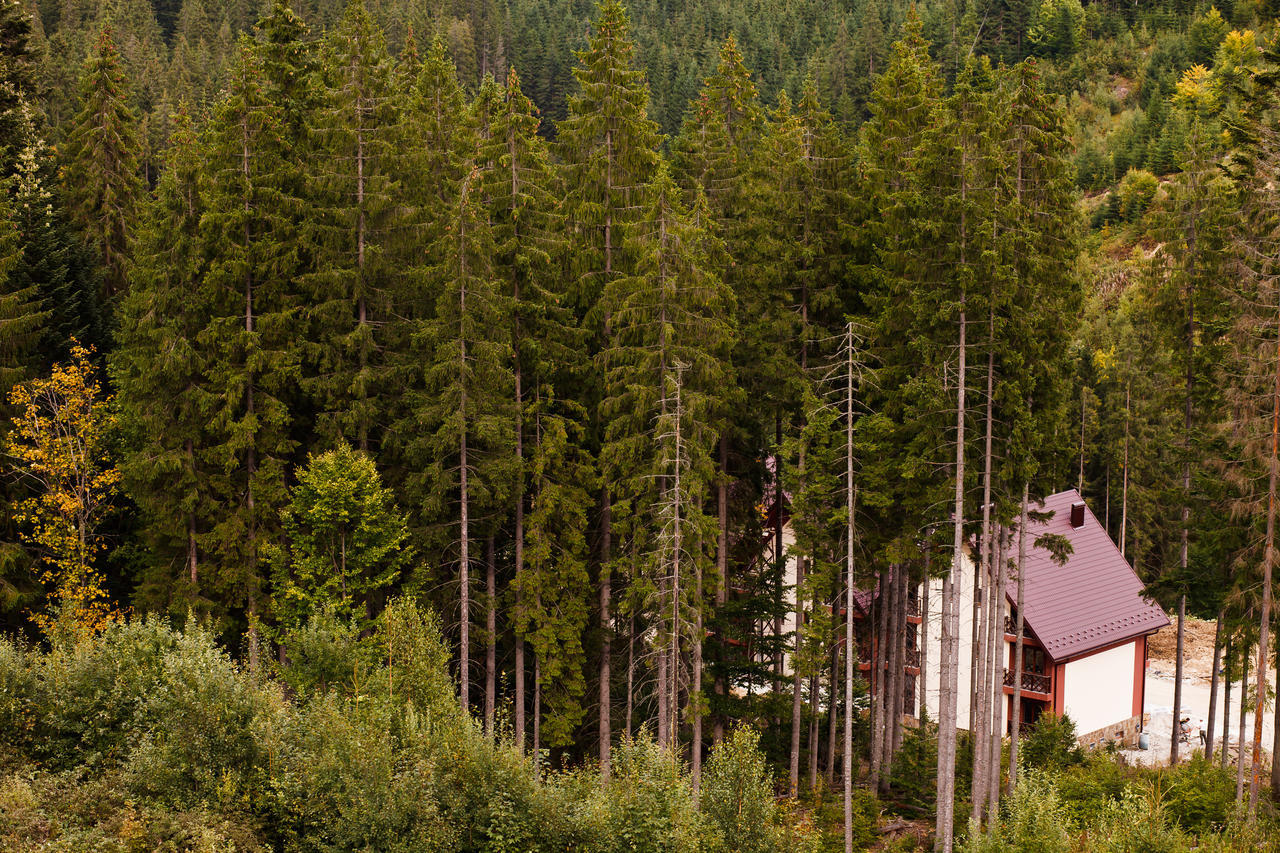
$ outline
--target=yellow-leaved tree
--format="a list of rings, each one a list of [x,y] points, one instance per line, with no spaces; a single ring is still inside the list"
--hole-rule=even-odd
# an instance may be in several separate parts
[[[96,555],[103,549],[98,527],[111,508],[120,477],[108,454],[107,435],[114,421],[90,360],[91,351],[73,341],[69,361],[55,365],[50,376],[19,385],[10,391],[9,401],[16,415],[5,446],[18,471],[33,484],[32,496],[18,504],[17,515],[30,543],[40,550],[45,566],[44,581],[50,593],[46,612],[33,618],[50,639],[76,642],[103,629],[116,616],[103,585],[104,578],[94,565]]]

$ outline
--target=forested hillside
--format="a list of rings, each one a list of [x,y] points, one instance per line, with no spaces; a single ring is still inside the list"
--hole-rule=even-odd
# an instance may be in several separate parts
[[[698,809],[705,759],[805,802],[760,823],[815,845],[854,843],[856,802],[933,823],[944,851],[968,816],[997,835],[1001,790],[1033,812],[1001,755],[1001,679],[960,684],[955,652],[928,662],[902,640],[922,580],[947,576],[942,638],[957,638],[959,586],[976,590],[992,636],[1027,549],[1062,543],[1021,541],[1037,498],[1076,486],[1163,607],[1216,620],[1227,669],[1269,690],[1280,433],[1280,287],[1276,264],[1276,11],[1265,5],[883,2],[478,0],[430,7],[400,0],[0,2],[0,442],[0,605],[8,640],[0,649],[0,725],[7,763],[124,785],[241,849],[382,849],[408,825],[442,849],[501,849],[497,824],[455,835],[447,792],[442,725],[468,758],[525,787],[510,809],[592,808],[541,842],[556,850],[640,805],[581,794],[589,771],[659,786],[672,826],[703,820],[709,850],[749,821]],[[367,797],[410,796],[388,780],[400,771],[429,777],[438,810],[379,828],[330,812],[365,770],[334,768],[332,801],[308,803],[273,751],[292,736],[322,738],[341,728],[352,751],[386,731]],[[201,775],[145,696],[157,684],[205,714],[220,689],[240,701],[245,735],[215,780]],[[93,667],[124,668],[134,649],[146,659],[97,733],[68,722],[98,705],[57,705],[64,677],[96,696]],[[918,734],[903,727],[916,690],[898,678],[907,654],[942,673],[943,716]],[[398,697],[396,608],[410,608],[431,699]],[[993,701],[958,735],[954,696],[966,689]],[[1258,741],[1244,801],[1252,818],[1268,780]],[[569,775],[545,789],[526,753]],[[311,742],[286,770],[296,775],[327,746]],[[471,721],[430,705],[454,691]],[[865,635],[854,636],[859,594],[872,602]],[[1057,797],[1054,779],[1031,775],[1035,797]],[[110,726],[135,726],[136,742],[111,741]]]

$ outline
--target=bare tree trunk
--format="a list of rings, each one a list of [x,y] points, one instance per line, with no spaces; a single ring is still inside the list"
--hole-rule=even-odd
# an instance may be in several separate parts
[[[1121,525],[1119,541],[1119,548],[1122,558],[1126,553],[1127,519],[1129,472],[1129,442],[1130,420],[1130,384],[1126,383],[1125,423],[1123,455],[1122,496],[1121,519]]]
[[[535,651],[534,662],[534,683],[532,737],[533,752],[535,756],[539,755],[541,747],[540,735],[541,731],[541,690],[542,686],[541,671],[541,660]]]
[[[887,713],[886,690],[888,638],[890,603],[889,582],[884,572],[878,574],[876,587],[878,592],[871,601],[876,615],[876,627],[872,641],[872,651],[871,688],[872,692],[871,725],[870,785],[873,791],[879,789],[886,727],[885,720]]]
[[[1012,704],[1009,784],[1009,793],[1016,788],[1019,745],[1021,734],[1021,690],[1024,662],[1024,605],[1027,525],[1029,520],[1029,483],[1024,482],[1018,538],[1017,587],[1016,600],[1014,670]]]
[[[992,597],[992,607],[989,619],[992,640],[991,659],[987,689],[990,702],[991,726],[987,813],[989,820],[995,821],[998,812],[1001,784],[1003,730],[1002,722],[1003,692],[1003,673],[1006,660],[1006,646],[1004,638],[1004,618],[1008,579],[1008,530],[1002,525],[999,532],[998,562],[995,570],[996,582]]]
[[[801,742],[801,725],[803,713],[803,702],[802,689],[803,681],[800,664],[803,625],[804,607],[802,588],[805,565],[803,558],[798,558],[796,565],[795,604],[795,629],[791,664],[793,680],[792,691],[792,708],[789,777],[789,791],[792,798],[798,797],[799,790],[800,756]]]
[[[1177,736],[1179,721],[1181,717],[1181,706],[1184,638],[1185,626],[1185,595],[1180,595],[1179,600],[1177,619],[1175,676],[1174,693],[1172,710],[1174,722],[1174,735],[1171,739],[1170,764],[1175,767],[1179,761],[1179,740]],[[1186,545],[1186,530],[1184,526],[1183,535],[1183,552],[1185,561]],[[1187,508],[1184,506],[1184,524],[1186,520]]]
[[[821,666],[819,666],[810,676],[808,689],[809,701],[809,726],[808,737],[809,759],[808,763],[809,773],[809,788],[811,792],[816,790],[820,752],[819,731],[820,733],[819,716],[820,703],[819,699]]]
[[[846,331],[846,394],[845,407],[846,429],[846,584],[845,656],[845,716],[843,762],[843,808],[845,853],[853,853],[853,816],[852,812],[853,760],[853,694],[855,643],[853,627],[854,592],[855,498],[853,444],[854,413],[853,408],[853,330],[851,324]]]
[[[1222,624],[1225,613],[1220,608],[1216,620],[1211,674],[1209,704],[1206,725],[1205,755],[1208,760],[1212,761],[1215,744],[1215,736],[1214,727],[1216,719],[1217,705],[1217,697],[1222,647]]]
[[[828,718],[828,735],[826,776],[827,786],[834,789],[837,751],[837,735],[839,724],[839,692],[841,683],[839,675],[841,650],[840,638],[841,624],[837,619],[835,623],[836,631],[835,642],[833,642],[831,668],[829,679]],[[837,616],[841,610],[840,603],[843,599],[842,591],[838,587],[835,608]]]
[[[923,581],[921,586],[920,603],[921,622],[918,647],[919,651],[918,702],[919,707],[918,718],[924,718],[927,709],[928,660],[931,577],[932,530],[929,530],[925,542],[923,560]]]
[[[601,519],[601,554],[599,599],[601,634],[598,723],[600,771],[603,783],[609,781],[611,766],[611,690],[612,626],[610,609],[611,599],[611,569],[609,565],[611,557],[611,499],[607,487],[604,492]]]
[[[1275,546],[1277,503],[1277,468],[1280,463],[1280,338],[1277,338],[1276,368],[1273,386],[1273,412],[1269,466],[1267,516],[1264,550],[1262,594],[1255,693],[1257,697],[1252,748],[1252,770],[1250,786],[1249,811],[1251,818],[1256,815],[1257,798],[1262,757],[1262,732],[1267,693],[1267,681],[1272,595],[1273,568],[1275,559]]]
[[[1246,755],[1245,742],[1245,726],[1247,722],[1249,659],[1250,645],[1246,642],[1242,656],[1242,669],[1240,705],[1237,738],[1237,756],[1236,799],[1237,803],[1242,803],[1244,799],[1244,787]],[[1174,736],[1178,736],[1179,720],[1175,716],[1174,727]]]
[[[659,744],[665,747],[670,739],[670,707],[669,666],[670,656],[663,637],[665,630],[662,626],[665,616],[657,620],[659,624],[657,628],[657,681],[658,705],[657,740]],[[665,580],[662,585],[661,600],[665,600],[667,593]]]
[[[486,673],[484,719],[485,730],[491,737],[494,732],[494,722],[496,703],[496,648],[497,644],[496,601],[496,557],[494,536],[489,534],[486,546],[486,632]]]
[[[953,557],[950,572],[950,588],[944,585],[943,660],[938,737],[938,757],[936,835],[938,853],[953,853],[955,771],[956,767],[959,628],[958,593],[963,586],[964,536],[965,427],[966,357],[966,317],[962,298],[959,322],[958,377],[957,387],[955,476],[953,519]]]
[[[1272,800],[1280,800],[1280,762],[1274,757],[1280,755],[1280,726],[1274,725],[1275,721],[1273,716],[1273,744],[1270,780]],[[1280,655],[1276,655],[1276,683],[1280,685]]]
[[[627,676],[627,692],[625,716],[625,736],[628,738],[632,737],[634,732],[633,723],[634,694],[635,658],[634,615],[629,615],[628,620],[628,653]]]
[[[728,443],[726,435],[721,434],[719,441],[719,478],[717,482],[717,504],[718,530],[716,564],[717,570],[717,584],[715,600],[717,614],[723,611],[728,599]],[[714,715],[713,742],[717,746],[722,742],[724,735],[724,720],[721,712]],[[723,701],[727,694],[727,686],[722,673],[718,671],[715,678],[714,691]],[[722,657],[725,653],[724,646],[721,642],[719,652]]]
[[[1229,732],[1229,723],[1231,708],[1231,702],[1232,682],[1230,669],[1231,665],[1232,637],[1228,632],[1224,654],[1224,693],[1221,744],[1221,768],[1226,771],[1228,764]]]
[[[465,422],[466,394],[463,390],[463,427],[460,433],[460,605],[460,650],[459,654],[460,702],[464,714],[469,712],[470,660],[470,623],[469,570],[469,509],[467,440]]]
[[[894,607],[892,617],[890,670],[889,687],[889,711],[882,779],[882,789],[888,791],[894,762],[902,737],[902,723],[905,683],[906,632],[908,627],[907,612],[907,586],[908,572],[904,564],[898,564],[893,571]]]
[[[691,699],[690,704],[691,729],[690,758],[692,784],[695,792],[699,790],[701,780],[703,736],[702,693],[703,644],[703,621],[702,604],[703,598],[702,565],[700,560],[695,560],[695,618],[693,651]],[[698,553],[702,552],[701,545]]]
[[[773,627],[774,636],[773,674],[772,692],[778,694],[781,688],[782,664],[782,619],[781,614],[786,565],[783,541],[783,518],[782,461],[780,453],[782,442],[782,422],[780,409],[775,415],[775,420],[774,521],[774,550],[776,586],[775,615]]]
[[[903,736],[902,717],[908,711],[905,707],[907,652],[907,637],[909,632],[914,632],[914,627],[908,619],[909,609],[909,594],[912,577],[908,568],[905,564],[900,567],[902,573],[899,592],[900,624],[897,641],[899,680],[899,686],[896,696],[893,747],[890,757],[891,765],[902,743]]]

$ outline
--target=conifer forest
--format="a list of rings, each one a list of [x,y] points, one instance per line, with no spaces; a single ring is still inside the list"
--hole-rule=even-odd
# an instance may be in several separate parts
[[[1280,448],[1280,4],[1266,0],[264,0],[0,0],[0,849],[18,851],[328,851],[780,853],[784,851],[1280,851],[1275,579]],[[1207,738],[1185,741],[1168,731],[1148,767],[1054,709],[1023,720],[1025,689],[1054,701],[1022,567],[1041,557],[1064,574],[1076,563],[1043,500],[1072,489],[1175,643],[1171,720],[1187,716],[1193,689],[1209,690]],[[1212,675],[1183,672],[1188,624],[1211,630]]]

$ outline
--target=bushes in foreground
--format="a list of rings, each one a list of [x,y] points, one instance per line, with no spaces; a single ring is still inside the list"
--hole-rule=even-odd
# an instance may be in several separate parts
[[[114,624],[100,636],[74,647],[40,651],[0,639],[0,848],[7,850],[120,851],[144,850],[251,851],[439,851],[445,853],[537,851],[715,853],[817,849],[817,833],[788,822],[778,809],[754,731],[736,731],[708,760],[700,798],[681,764],[646,738],[618,745],[610,785],[591,770],[549,773],[504,737],[489,738],[458,710],[440,632],[432,616],[401,601],[390,608],[373,635],[324,613],[282,641],[289,655],[272,677],[250,675],[218,647],[209,628],[193,623],[180,630],[159,617]]]

